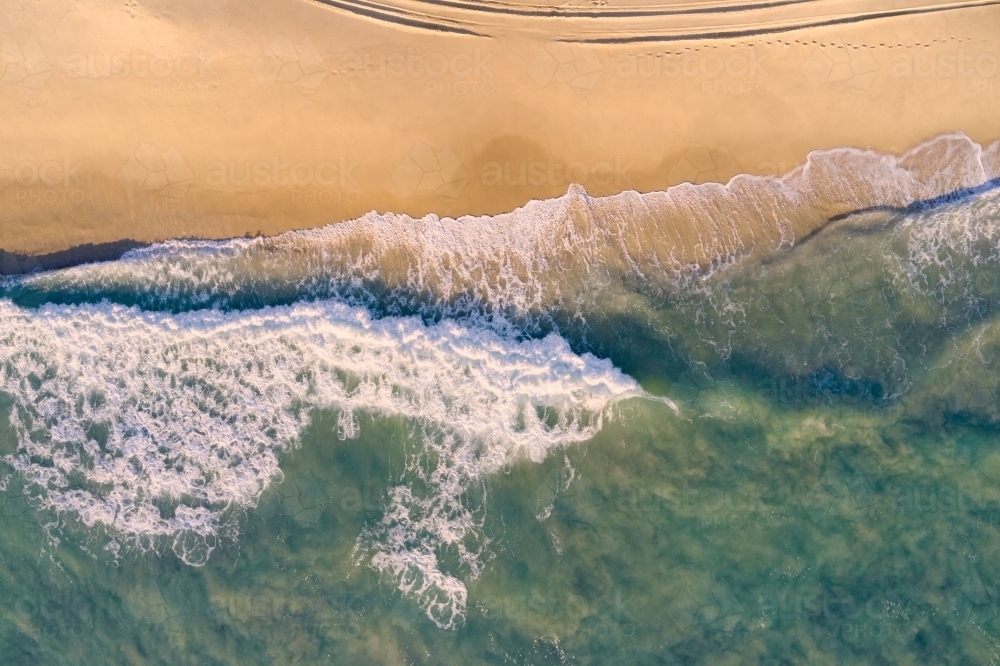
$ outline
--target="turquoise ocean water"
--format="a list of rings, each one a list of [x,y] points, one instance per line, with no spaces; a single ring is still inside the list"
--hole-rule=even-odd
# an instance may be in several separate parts
[[[130,253],[118,261],[5,280],[0,303],[0,664],[491,664],[994,663],[1000,660],[1000,194],[986,186],[948,199],[844,217],[805,239],[706,266],[674,266],[646,230],[585,213],[591,201],[579,190],[506,219],[422,220],[376,215],[315,231],[221,243],[171,242]]]

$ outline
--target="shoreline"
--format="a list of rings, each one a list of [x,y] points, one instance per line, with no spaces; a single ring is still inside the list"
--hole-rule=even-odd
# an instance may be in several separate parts
[[[21,254],[0,249],[0,276],[7,277],[62,269],[88,264],[118,260],[129,251],[148,247],[166,241],[218,242],[259,236],[247,235],[225,238],[212,238],[191,236],[148,242],[127,238],[100,244],[87,243],[52,253],[40,255]],[[907,214],[925,211],[962,202],[1000,188],[1000,139],[979,154],[991,156],[995,153],[996,163],[983,166],[985,179],[982,183],[955,184],[954,188],[932,194],[923,198],[893,203],[876,203],[833,214],[818,224],[814,224],[792,242],[792,246],[800,245],[825,229],[829,224],[862,215],[873,213]],[[569,197],[581,188],[572,185],[566,194],[547,201],[534,201],[501,215],[516,216],[532,205],[551,206]],[[952,141],[963,135],[950,134],[940,136],[923,143],[908,151],[907,155],[934,146],[936,142]],[[632,191],[618,194],[626,196],[670,195],[671,190],[688,184],[682,184],[664,192],[641,193]],[[584,191],[583,195],[589,200],[600,199],[596,203],[599,208],[603,200],[615,201],[615,195],[608,197],[593,197]],[[276,238],[291,233],[306,231],[293,229],[265,237]],[[738,178],[748,176],[740,173],[723,186],[728,190]],[[320,229],[331,225],[350,224],[353,219],[313,228]],[[382,216],[395,214],[370,211],[367,215]],[[805,169],[808,163],[796,168],[793,172]],[[456,221],[461,222],[463,216],[459,216]],[[696,185],[694,189],[706,189]],[[735,257],[723,258],[723,262]],[[768,179],[757,179],[766,183]],[[818,153],[821,158],[827,154]]]

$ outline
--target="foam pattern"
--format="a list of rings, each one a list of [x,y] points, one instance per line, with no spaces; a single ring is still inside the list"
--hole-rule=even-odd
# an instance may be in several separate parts
[[[1000,192],[992,191],[961,206],[949,206],[903,217],[893,230],[890,246],[897,238],[906,249],[899,272],[910,286],[942,306],[942,326],[954,325],[960,321],[979,320],[995,307],[1000,289]],[[886,251],[887,258],[894,259],[893,253]]]
[[[518,455],[541,461],[550,449],[592,437],[613,402],[642,392],[636,383],[603,359],[573,353],[558,335],[521,342],[448,321],[428,327],[417,318],[372,318],[365,310],[330,301],[241,312],[198,311],[180,314],[148,312],[113,304],[72,306],[50,305],[28,311],[0,299],[0,368],[3,392],[13,395],[12,424],[18,436],[18,450],[5,458],[34,490],[38,507],[114,534],[114,544],[150,550],[169,545],[189,565],[204,565],[223,530],[235,528],[230,515],[254,506],[268,484],[280,477],[279,456],[294,446],[315,408],[340,409],[339,437],[357,436],[360,413],[408,418],[422,431],[425,453],[413,466],[432,491],[419,499],[406,486],[395,489],[384,521],[359,542],[359,553],[417,597],[441,626],[454,626],[464,615],[465,587],[458,577],[439,571],[435,551],[463,544],[476,522],[460,501],[463,490]],[[460,553],[471,575],[479,575],[478,553]]]

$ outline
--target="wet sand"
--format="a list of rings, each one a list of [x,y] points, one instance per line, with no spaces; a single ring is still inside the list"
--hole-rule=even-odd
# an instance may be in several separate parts
[[[272,234],[356,218],[369,211],[457,216],[504,213],[535,199],[558,197],[576,182],[592,196],[661,191],[681,183],[726,183],[737,174],[782,176],[805,163],[810,152],[846,146],[899,156],[933,136],[960,130],[971,139],[960,162],[969,163],[975,142],[985,151],[979,181],[995,177],[993,141],[1000,137],[1000,9],[992,3],[895,2],[875,10],[861,2],[530,5],[525,3],[289,2],[249,4],[53,2],[25,9],[3,2],[0,89],[0,248],[21,257],[53,255],[81,245]],[[735,220],[740,243],[705,247],[698,222],[676,225],[676,242],[688,260],[715,259],[757,234],[753,223]],[[817,195],[830,197],[796,234],[807,234],[818,222],[857,207],[830,188]],[[953,182],[927,183],[926,196],[977,183],[976,178],[957,173]],[[922,177],[912,160],[903,167]]]

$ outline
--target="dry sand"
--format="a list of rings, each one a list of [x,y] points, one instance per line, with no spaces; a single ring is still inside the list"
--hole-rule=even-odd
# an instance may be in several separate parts
[[[681,182],[726,182],[737,173],[781,175],[804,163],[811,150],[850,146],[898,154],[940,133],[960,131],[985,147],[1000,136],[1000,6],[994,2],[848,1],[657,3],[640,0],[554,5],[500,2],[373,2],[358,0],[238,2],[53,0],[31,5],[3,0],[0,10],[0,249],[25,254],[49,255],[78,245],[188,237],[220,238],[320,226],[375,210],[420,215],[497,214],[537,199],[561,196],[574,181],[592,195],[664,190]]]

